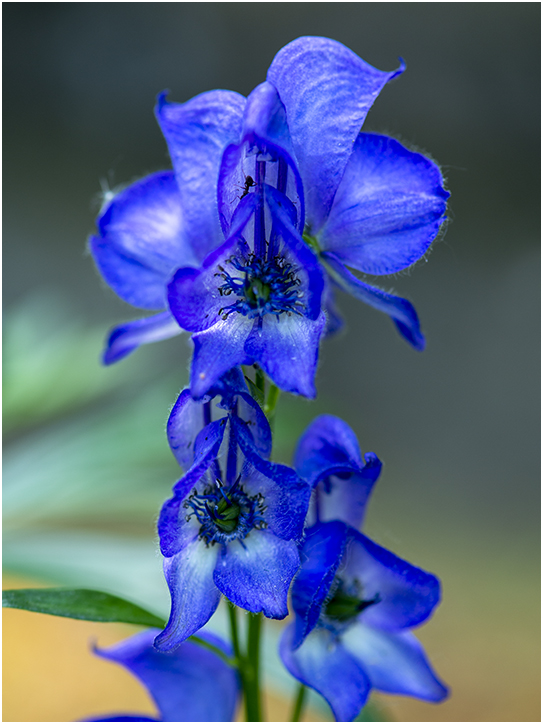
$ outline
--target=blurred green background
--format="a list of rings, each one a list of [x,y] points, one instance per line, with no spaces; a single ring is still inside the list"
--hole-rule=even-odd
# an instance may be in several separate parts
[[[152,113],[155,94],[168,87],[175,102],[219,86],[248,94],[263,78],[276,51],[290,40],[304,34],[325,35],[341,41],[378,69],[391,70],[403,56],[408,71],[384,89],[367,118],[365,130],[388,133],[438,159],[452,191],[449,228],[425,263],[382,283],[415,303],[428,339],[427,351],[418,355],[399,338],[388,318],[347,297],[339,299],[348,330],[322,346],[316,402],[282,397],[277,420],[276,458],[288,463],[297,437],[317,413],[341,415],[356,431],[363,451],[374,450],[386,464],[367,516],[367,532],[381,544],[442,578],[445,600],[432,621],[419,633],[438,672],[452,687],[451,699],[440,707],[396,697],[382,697],[390,716],[402,721],[539,721],[539,463],[540,3],[4,3],[4,569],[12,586],[29,581],[103,588],[165,613],[169,607],[154,532],[156,516],[178,473],[163,432],[169,409],[187,378],[190,346],[185,336],[147,348],[109,369],[99,367],[102,340],[110,325],[139,315],[102,284],[85,249],[103,191],[169,165],[166,147]],[[112,683],[108,664],[97,662],[89,675],[85,624],[55,620],[35,614],[10,611],[5,613],[4,721],[65,720],[130,708],[134,692]],[[268,680],[277,693],[289,689],[270,653]],[[92,625],[101,643],[126,635],[127,629]]]

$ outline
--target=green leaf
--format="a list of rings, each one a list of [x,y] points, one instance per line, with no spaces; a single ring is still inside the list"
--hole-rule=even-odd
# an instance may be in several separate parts
[[[19,589],[3,591],[2,596],[2,603],[3,607],[20,609],[52,615],[90,621],[127,623],[144,626],[163,628],[165,624],[163,620],[142,608],[119,597],[99,591],[83,589],[45,588],[36,589]]]

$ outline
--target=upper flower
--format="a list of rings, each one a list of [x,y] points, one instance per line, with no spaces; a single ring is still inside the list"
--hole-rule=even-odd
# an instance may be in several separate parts
[[[174,496],[164,504],[159,520],[158,528],[166,578],[173,599],[168,627],[157,637],[156,646],[163,651],[173,649],[207,622],[217,607],[222,593],[236,605],[256,613],[261,611],[268,617],[283,618],[288,614],[287,597],[290,584],[299,566],[298,542],[301,537],[310,494],[309,488],[292,469],[268,461],[270,434],[265,417],[235,388],[231,394],[222,394],[222,408],[227,414],[204,425],[195,437],[194,421],[203,414],[204,421],[211,419],[210,402],[195,402],[183,393],[173,410],[168,425],[169,442],[178,460],[185,466],[192,460],[192,464],[174,488]]]
[[[332,289],[337,286],[390,315],[402,335],[418,350],[425,345],[416,313],[411,303],[359,280],[347,267],[372,275],[393,274],[422,258],[444,220],[447,194],[438,167],[420,154],[408,150],[392,138],[359,132],[369,109],[386,83],[404,70],[403,63],[395,72],[382,72],[370,66],[342,44],[326,38],[302,37],[285,46],[272,61],[267,78],[247,99],[227,91],[211,91],[180,105],[159,98],[156,114],[168,145],[174,170],[149,177],[114,198],[99,220],[99,236],[91,239],[91,248],[103,276],[124,299],[140,307],[166,310],[163,314],[117,328],[110,339],[105,361],[115,361],[140,343],[173,334],[176,322],[193,333],[196,348],[190,389],[200,397],[229,366],[256,360],[281,388],[312,396],[318,345],[324,322],[320,306],[327,311],[329,331],[341,323],[333,308]],[[210,356],[209,348],[220,345],[221,352]],[[296,353],[303,346],[305,358]],[[153,294],[142,291],[149,285]]]
[[[124,666],[144,684],[159,710],[159,719],[131,713],[91,719],[87,721],[157,721],[168,722],[191,721],[233,721],[239,696],[239,682],[235,670],[210,651],[191,642],[186,642],[173,653],[167,654],[161,653],[154,648],[153,641],[158,632],[154,629],[148,629],[106,649],[94,649],[98,656]],[[199,636],[228,655],[232,654],[226,643],[210,632],[200,632]]]

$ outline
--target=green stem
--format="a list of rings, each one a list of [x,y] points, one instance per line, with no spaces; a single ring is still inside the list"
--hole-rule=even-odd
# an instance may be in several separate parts
[[[261,391],[263,400],[265,396],[265,375],[263,371],[260,366],[255,364],[255,384],[257,388]]]
[[[299,722],[304,704],[305,696],[307,691],[306,687],[302,684],[300,684],[299,688],[293,708],[291,719],[292,722]]]
[[[230,666],[234,667],[238,667],[238,657],[232,658],[225,654],[221,649],[210,643],[204,639],[194,635],[190,636],[188,640],[212,652],[218,656],[223,662]]]
[[[268,394],[266,402],[264,406],[264,411],[271,425],[271,423],[274,417],[275,411],[276,406],[280,396],[280,390],[274,383],[270,382]]]
[[[262,615],[249,613],[247,648],[247,660],[246,681],[247,685],[246,694],[246,703],[247,721],[252,721],[257,722],[262,721],[262,711],[260,685],[260,638]]]

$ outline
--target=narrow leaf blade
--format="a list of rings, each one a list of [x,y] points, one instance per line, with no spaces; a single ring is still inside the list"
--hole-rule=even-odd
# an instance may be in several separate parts
[[[104,592],[86,589],[44,588],[36,589],[19,589],[2,591],[2,606],[82,620],[124,623],[145,626],[163,628],[165,624],[163,620],[137,605],[116,596]]]

